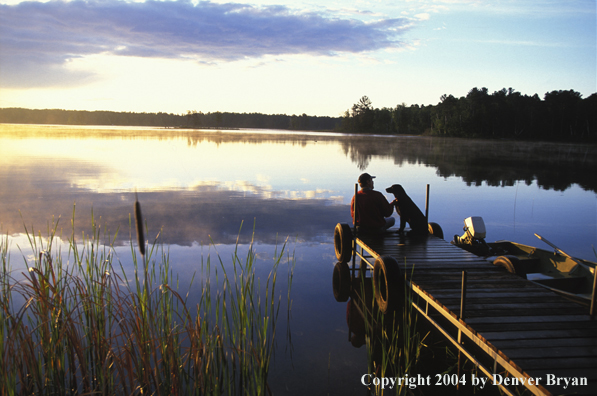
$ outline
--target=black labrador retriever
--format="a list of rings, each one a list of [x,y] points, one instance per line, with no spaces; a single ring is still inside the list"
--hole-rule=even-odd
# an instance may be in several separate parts
[[[386,188],[386,192],[391,193],[396,197],[396,210],[400,218],[400,227],[399,232],[403,231],[407,222],[409,223],[413,234],[420,235],[426,235],[428,232],[428,225],[425,216],[407,194],[402,186],[398,184],[395,184],[390,187]]]

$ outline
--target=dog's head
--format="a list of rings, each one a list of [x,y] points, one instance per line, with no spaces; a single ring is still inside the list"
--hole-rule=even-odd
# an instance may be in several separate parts
[[[405,190],[403,188],[400,184],[395,184],[391,186],[387,188],[386,187],[386,192],[391,193],[396,197],[405,194]]]

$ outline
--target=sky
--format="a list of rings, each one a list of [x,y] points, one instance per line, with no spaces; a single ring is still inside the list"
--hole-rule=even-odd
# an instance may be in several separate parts
[[[365,94],[376,108],[410,105],[437,105],[442,95],[465,96],[473,88],[486,87],[490,93],[509,87],[526,95],[573,89],[586,97],[597,91],[596,0],[318,0],[251,0],[244,2],[209,1],[128,1],[112,0],[36,1],[0,0],[0,107],[11,107],[181,113],[191,111],[340,116]]]

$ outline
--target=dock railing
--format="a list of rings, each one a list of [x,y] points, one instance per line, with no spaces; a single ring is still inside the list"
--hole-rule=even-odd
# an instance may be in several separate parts
[[[551,395],[542,385],[535,384],[533,379],[494,346],[486,340],[465,322],[466,292],[466,272],[463,271],[463,282],[461,292],[460,315],[456,315],[414,282],[406,280],[406,286],[412,291],[409,303],[450,343],[467,359],[489,378],[494,378],[493,375],[504,375],[504,373],[516,379],[525,379],[525,384],[520,384],[535,395]],[[355,266],[354,261],[357,257],[365,262],[360,265],[366,265],[372,270],[376,259],[381,256],[355,235],[354,239],[353,270]],[[510,396],[516,395],[515,390],[502,383],[496,383],[503,393]],[[474,354],[473,350],[483,352]],[[352,271],[353,277],[356,271]]]

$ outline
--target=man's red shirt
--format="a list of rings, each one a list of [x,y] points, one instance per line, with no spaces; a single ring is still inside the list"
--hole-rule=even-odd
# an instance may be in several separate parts
[[[385,226],[385,218],[391,216],[393,212],[393,206],[389,204],[387,200],[383,194],[370,188],[365,188],[357,191],[357,214],[356,225],[367,228],[381,228]],[[354,195],[351,202],[351,215],[354,221]]]

